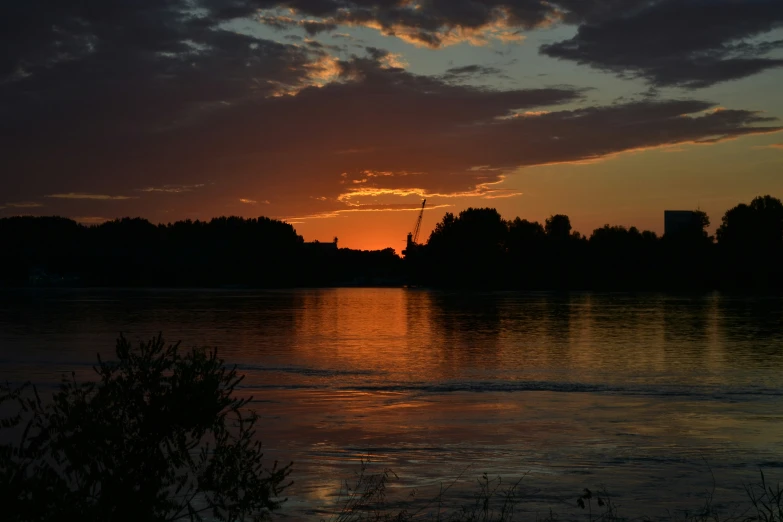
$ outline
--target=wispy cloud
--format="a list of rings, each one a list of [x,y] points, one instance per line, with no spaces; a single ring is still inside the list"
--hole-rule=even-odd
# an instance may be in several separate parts
[[[330,35],[332,39],[340,39],[352,41],[360,41],[357,38],[347,33],[334,33]]]
[[[772,149],[783,150],[783,143],[773,143],[775,144],[771,144],[762,146],[756,146],[752,148],[756,149]]]
[[[385,205],[363,205],[346,209],[341,209],[308,215],[288,218],[283,218],[284,221],[291,224],[298,223],[302,223],[306,220],[315,219],[324,219],[340,217],[341,215],[359,212],[417,212],[421,211],[421,204],[414,205],[400,204],[389,204]],[[453,205],[447,204],[427,205],[427,210],[431,210],[450,207]]]
[[[521,192],[510,192],[504,193],[501,192],[497,193],[491,193],[482,197],[487,200],[496,199],[511,198],[521,196],[525,194]]]
[[[244,204],[247,204],[254,205],[258,203],[256,200],[253,200],[245,198],[240,198],[239,201]]]
[[[0,207],[1,208],[11,207],[12,208],[34,208],[43,207],[44,205],[40,203],[36,202],[25,201],[23,202],[7,202],[4,207]]]
[[[203,184],[183,185],[177,184],[168,184],[157,187],[153,187],[155,186],[144,188],[139,190],[143,192],[175,193],[193,192],[196,189],[202,188],[206,185]]]
[[[422,198],[459,198],[480,197],[487,199],[507,198],[522,195],[522,193],[512,192],[508,189],[499,188],[496,186],[505,182],[506,176],[499,173],[494,181],[477,182],[471,190],[459,190],[452,192],[445,192],[431,191],[421,187],[397,188],[370,187],[350,188],[345,193],[338,195],[337,200],[351,207],[366,207],[368,206],[355,201],[358,198],[374,198],[388,196],[406,197],[415,196]],[[475,167],[474,170],[478,171],[491,170],[483,167]],[[405,208],[400,210],[415,210],[421,207],[415,206],[409,209]]]
[[[322,219],[335,218],[340,216],[339,211],[329,211],[325,212],[307,215],[302,216],[298,216],[287,218],[280,218],[284,221],[288,223],[302,223],[306,220],[315,219]]]
[[[116,196],[107,195],[103,194],[83,193],[69,192],[71,193],[64,193],[45,195],[44,197],[50,198],[82,200],[121,200],[138,199],[137,197],[120,195]]]

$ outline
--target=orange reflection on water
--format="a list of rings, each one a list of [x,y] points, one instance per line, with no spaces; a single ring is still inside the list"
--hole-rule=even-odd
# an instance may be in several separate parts
[[[257,398],[253,405],[261,415],[260,434],[269,457],[295,461],[295,486],[289,493],[298,502],[328,500],[339,488],[341,478],[350,478],[360,459],[369,455],[379,467],[392,466],[409,486],[428,487],[466,473],[471,483],[482,471],[517,478],[529,470],[528,480],[548,499],[568,499],[585,488],[604,482],[628,504],[676,509],[684,495],[709,489],[712,480],[702,458],[706,455],[715,474],[731,486],[756,478],[756,468],[783,463],[783,395],[779,374],[783,368],[783,300],[718,295],[450,293],[411,289],[322,289],[267,292],[137,292],[119,299],[77,298],[35,302],[34,314],[15,301],[0,317],[0,333],[14,365],[27,371],[35,365],[57,382],[61,367],[93,360],[97,350],[108,356],[117,330],[141,337],[161,331],[187,345],[219,346],[221,356],[247,376],[240,392]],[[16,325],[4,324],[17,313],[26,318],[25,328],[36,332],[35,343],[28,343]]]

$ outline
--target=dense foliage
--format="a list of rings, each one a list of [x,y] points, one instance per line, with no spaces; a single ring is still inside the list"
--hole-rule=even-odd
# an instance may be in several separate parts
[[[606,225],[593,231],[589,238],[573,231],[567,215],[552,215],[543,225],[518,218],[507,222],[492,208],[469,208],[456,215],[448,213],[435,228],[426,245],[410,251],[407,259],[413,281],[436,286],[526,289],[606,289],[629,290],[728,289],[766,290],[783,289],[783,204],[776,198],[765,196],[729,209],[717,231],[717,242],[706,233],[711,221],[705,213],[696,211],[693,223],[663,237],[632,227]]]
[[[1,419],[3,442],[0,446],[0,499],[4,520],[33,521],[138,521],[201,520],[206,516],[225,521],[255,520],[277,509],[291,466],[264,468],[260,443],[256,435],[257,415],[245,409],[250,399],[235,398],[234,391],[243,378],[224,366],[215,351],[192,350],[183,352],[177,344],[167,346],[160,336],[134,349],[125,338],[118,339],[115,362],[99,361],[95,369],[99,381],[79,383],[75,378],[64,379],[58,392],[46,405],[29,385],[16,389],[0,386],[0,411],[11,413]]]
[[[157,226],[141,218],[124,218],[89,227],[58,217],[13,217],[0,220],[0,238],[5,254],[1,259],[0,284],[13,285],[142,286],[174,287],[217,286],[289,287],[328,285],[367,281],[401,280],[402,260],[391,250],[369,252],[331,248],[331,244],[307,245],[290,224],[266,218],[251,219],[223,217],[205,221],[183,221]]]

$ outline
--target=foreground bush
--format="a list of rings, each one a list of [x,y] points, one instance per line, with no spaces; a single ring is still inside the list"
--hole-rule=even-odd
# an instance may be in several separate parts
[[[98,356],[97,382],[77,383],[73,374],[63,382],[51,401],[45,405],[30,384],[15,389],[0,385],[0,411],[15,410],[0,419],[3,437],[0,447],[0,503],[3,520],[24,521],[72,520],[87,521],[154,521],[214,519],[224,521],[255,520],[265,517],[280,506],[279,496],[286,486],[291,466],[264,468],[260,443],[255,435],[256,414],[245,409],[249,400],[232,396],[241,379],[234,369],[227,369],[215,351],[180,350],[179,343],[168,346],[160,336],[133,349],[123,336],[116,343],[116,361],[104,362]]]

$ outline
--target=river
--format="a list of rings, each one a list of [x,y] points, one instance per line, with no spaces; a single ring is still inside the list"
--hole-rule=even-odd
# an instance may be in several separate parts
[[[43,388],[54,386],[66,370],[88,377],[97,352],[110,359],[119,332],[131,339],[146,339],[162,331],[165,338],[189,346],[217,346],[221,357],[247,375],[241,393],[253,395],[262,420],[260,433],[270,459],[294,460],[293,485],[282,513],[292,518],[321,515],[334,502],[343,480],[352,476],[362,458],[370,458],[372,471],[390,467],[398,474],[401,495],[415,487],[423,498],[459,477],[452,491],[464,497],[483,471],[508,481],[522,477],[523,509],[542,517],[549,508],[570,517],[582,488],[603,485],[614,495],[622,514],[660,516],[699,507],[714,481],[716,505],[727,508],[743,497],[742,483],[756,479],[760,468],[772,479],[783,480],[783,298],[735,297],[715,293],[695,295],[567,293],[451,293],[414,289],[374,289],[354,288],[280,291],[172,290],[43,290],[5,291],[0,294],[0,380],[32,380]]]

